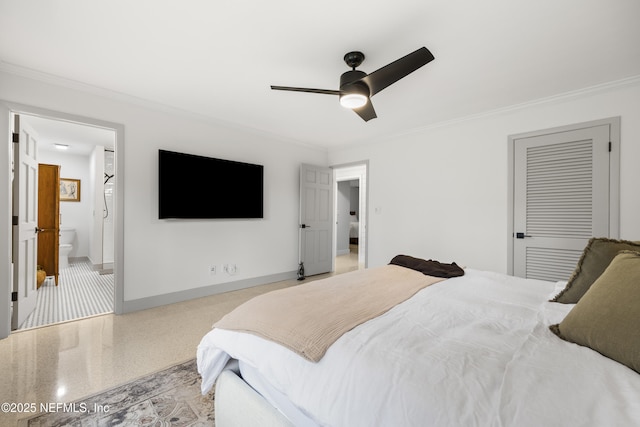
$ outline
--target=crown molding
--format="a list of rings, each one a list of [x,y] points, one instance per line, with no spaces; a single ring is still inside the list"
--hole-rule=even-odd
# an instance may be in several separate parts
[[[458,125],[463,123],[501,115],[541,105],[547,105],[596,94],[622,88],[640,85],[640,75],[636,75],[625,78],[583,88],[554,95],[507,106],[482,112],[433,123],[423,126],[417,127],[400,132],[378,136],[375,140],[370,139],[358,141],[336,149],[349,148],[366,145],[370,146],[372,143],[382,143],[386,141],[440,128]]]
[[[374,139],[370,138],[346,144],[340,147],[328,148],[284,137],[278,134],[205,115],[192,111],[179,108],[74,80],[28,68],[9,63],[4,61],[0,61],[0,71],[26,78],[63,87],[98,96],[155,110],[241,131],[266,136],[284,143],[288,143],[325,152],[378,143],[439,128],[452,126],[467,122],[521,110],[535,106],[555,103],[616,89],[640,84],[640,75],[633,76],[558,94],[486,111],[429,124],[395,133],[380,135]]]
[[[45,83],[120,102],[125,103],[160,112],[181,116],[185,118],[194,120],[243,132],[247,132],[269,138],[283,143],[292,144],[325,153],[329,150],[323,147],[285,137],[275,133],[209,116],[196,112],[176,107],[93,85],[79,81],[16,65],[0,60],[0,71],[20,77]]]

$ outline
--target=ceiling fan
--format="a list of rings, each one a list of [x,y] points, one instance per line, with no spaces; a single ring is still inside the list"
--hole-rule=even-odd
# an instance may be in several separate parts
[[[342,74],[340,78],[340,90],[332,90],[278,86],[271,85],[271,89],[276,90],[303,92],[333,95],[338,95],[342,106],[350,108],[364,120],[368,121],[377,117],[370,98],[377,93],[433,60],[434,56],[426,47],[422,47],[413,52],[369,74],[355,69],[365,60],[364,54],[358,51],[350,52],[344,56],[344,62],[353,69]]]

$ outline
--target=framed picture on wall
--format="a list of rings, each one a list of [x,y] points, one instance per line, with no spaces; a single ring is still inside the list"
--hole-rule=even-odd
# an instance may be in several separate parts
[[[79,202],[81,194],[80,185],[81,184],[79,179],[60,178],[60,201],[68,201]]]

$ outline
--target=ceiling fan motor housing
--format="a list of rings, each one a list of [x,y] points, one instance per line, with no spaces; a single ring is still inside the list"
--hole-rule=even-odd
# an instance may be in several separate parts
[[[370,91],[368,86],[361,80],[368,75],[366,73],[358,70],[352,70],[346,72],[341,75],[340,82],[340,91],[348,93],[358,93],[363,95],[368,98],[370,95]]]

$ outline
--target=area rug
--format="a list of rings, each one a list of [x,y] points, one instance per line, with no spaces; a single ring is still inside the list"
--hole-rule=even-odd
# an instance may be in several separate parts
[[[100,393],[66,404],[60,404],[52,408],[53,412],[44,413],[20,422],[19,426],[37,427],[72,426],[83,427],[114,426],[168,426],[197,427],[214,426],[213,391],[203,397],[200,391],[200,377],[197,372],[196,361],[193,359]]]

